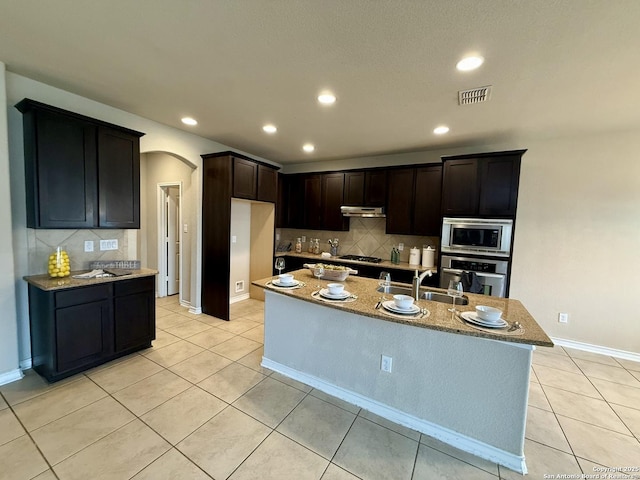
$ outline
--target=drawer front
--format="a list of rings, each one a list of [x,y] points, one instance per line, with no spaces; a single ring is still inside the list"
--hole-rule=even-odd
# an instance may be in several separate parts
[[[55,304],[56,308],[62,308],[70,306],[93,302],[109,298],[111,294],[111,284],[102,284],[93,286],[75,288],[58,292],[55,295]]]
[[[155,293],[155,276],[149,276],[147,277],[143,277],[127,280],[122,280],[114,282],[115,296],[124,296],[138,293],[151,292]]]

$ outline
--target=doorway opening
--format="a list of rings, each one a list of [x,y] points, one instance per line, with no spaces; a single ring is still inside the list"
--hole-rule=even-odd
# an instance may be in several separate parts
[[[174,295],[179,295],[180,302],[182,302],[182,227],[182,182],[167,182],[158,184],[158,272],[158,296],[162,297]]]

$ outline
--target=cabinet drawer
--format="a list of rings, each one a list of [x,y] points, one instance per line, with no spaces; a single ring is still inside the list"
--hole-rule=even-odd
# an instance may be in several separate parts
[[[109,297],[111,293],[111,286],[107,284],[93,286],[76,288],[55,293],[55,307],[60,308],[103,300]]]
[[[114,282],[115,296],[122,296],[146,292],[155,292],[155,276],[147,276],[149,277],[144,277],[127,280],[123,280]]]

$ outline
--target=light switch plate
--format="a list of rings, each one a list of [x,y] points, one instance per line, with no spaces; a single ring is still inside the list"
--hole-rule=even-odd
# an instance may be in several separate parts
[[[110,250],[117,250],[118,248],[118,240],[116,239],[109,239],[107,240],[100,240],[100,249],[101,251]]]
[[[93,252],[94,250],[94,243],[92,240],[88,240],[84,242],[84,251],[87,252]]]

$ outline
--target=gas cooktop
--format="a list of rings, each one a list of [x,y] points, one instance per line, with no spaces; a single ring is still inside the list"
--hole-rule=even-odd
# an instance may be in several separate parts
[[[340,259],[357,261],[373,263],[379,263],[383,260],[381,258],[365,256],[353,255],[344,255],[339,257]]]

